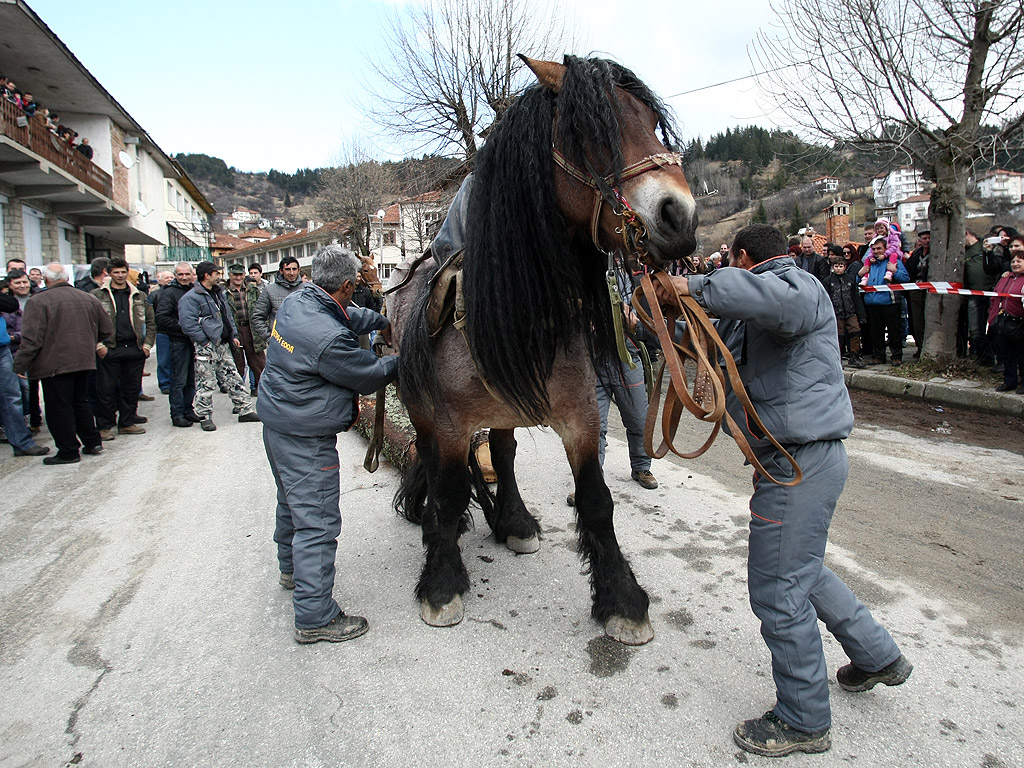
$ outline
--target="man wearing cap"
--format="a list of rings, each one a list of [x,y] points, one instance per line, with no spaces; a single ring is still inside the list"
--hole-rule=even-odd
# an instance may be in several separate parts
[[[899,685],[908,679],[913,668],[891,637],[841,579],[823,563],[829,526],[849,470],[844,440],[850,433],[855,419],[841,366],[832,301],[818,280],[796,266],[781,232],[767,225],[751,225],[737,234],[731,250],[731,268],[704,275],[669,277],[676,292],[690,296],[719,319],[718,331],[736,361],[740,377],[762,422],[802,469],[802,482],[779,486],[755,471],[750,513],[747,568],[749,601],[771,655],[777,702],[762,717],[741,722],[734,730],[734,741],[745,750],[774,758],[797,751],[822,753],[830,748],[831,717],[826,663],[818,622],[822,621],[852,661],[835,674],[840,689],[862,693],[878,684]],[[793,482],[796,470],[787,457],[748,418],[735,392],[728,385],[726,406],[760,463],[779,482]],[[658,299],[667,304],[675,298],[659,284]]]
[[[226,382],[229,396],[239,412],[238,422],[259,422],[252,400],[237,372],[229,350],[231,346],[238,347],[239,343],[224,290],[218,283],[222,272],[213,262],[204,261],[195,266],[196,280],[189,292],[184,295],[178,303],[180,329],[190,338],[195,346],[195,370],[196,388],[194,410],[204,431],[213,431],[217,429],[212,419],[213,405],[213,394],[218,388],[218,377]]]
[[[243,264],[235,263],[228,267],[229,282],[226,290],[228,302],[237,331],[240,347],[232,347],[232,354],[240,376],[244,379],[246,363],[250,368],[253,393],[258,389],[259,381],[265,366],[266,339],[254,333],[250,324],[254,308],[260,294],[260,288],[254,283],[246,283],[246,270]]]

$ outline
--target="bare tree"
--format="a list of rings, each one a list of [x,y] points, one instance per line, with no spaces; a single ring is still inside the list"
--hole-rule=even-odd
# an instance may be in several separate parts
[[[385,201],[395,195],[394,181],[388,167],[371,158],[358,142],[350,141],[336,159],[337,166],[322,171],[315,204],[317,213],[326,220],[342,222],[350,226],[355,235],[351,246],[358,249],[364,256],[369,254],[370,225],[368,217],[375,214]]]
[[[417,148],[458,155],[470,162],[477,151],[478,138],[500,117],[528,81],[516,52],[540,58],[562,55],[572,41],[565,25],[559,22],[554,3],[545,0],[422,0],[393,16],[388,33],[388,44],[381,47],[382,53],[373,66],[377,82],[368,86],[372,96],[371,112],[375,123],[383,132],[412,138]]]
[[[783,113],[820,139],[888,153],[894,163],[912,163],[934,182],[930,208],[931,235],[930,280],[959,281],[962,277],[967,180],[981,159],[990,162],[1022,126],[1024,89],[1024,0],[788,0],[780,0],[775,11],[787,36],[777,40],[762,32],[751,55],[757,69],[768,73],[759,77],[759,85]],[[924,355],[946,360],[955,354],[955,331],[959,297],[927,296]]]

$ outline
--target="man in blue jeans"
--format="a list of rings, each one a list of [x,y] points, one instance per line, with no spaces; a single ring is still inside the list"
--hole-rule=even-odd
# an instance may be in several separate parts
[[[748,557],[748,588],[751,607],[761,623],[761,632],[770,652],[778,700],[762,717],[741,722],[734,730],[734,740],[744,750],[776,758],[796,751],[823,752],[831,747],[831,718],[826,667],[818,620],[834,635],[852,661],[837,671],[837,684],[846,691],[865,691],[880,683],[899,686],[913,670],[891,637],[850,590],[823,562],[829,525],[849,471],[844,441],[853,427],[853,413],[840,362],[836,321],[831,301],[818,279],[797,267],[780,232],[766,225],[752,225],[739,232],[731,249],[731,267],[710,274],[671,278],[674,288],[721,318],[717,329],[735,359],[743,383],[765,427],[789,452],[804,473],[801,483],[791,486],[777,485],[755,471],[750,510]],[[748,419],[731,385],[727,390],[727,408],[765,470],[782,483],[793,480],[796,472],[784,455]],[[673,298],[659,285],[659,300],[668,303]]]
[[[7,441],[11,444],[15,456],[35,456],[46,455],[50,448],[37,445],[33,440],[23,414],[21,388],[13,367],[13,360],[10,350],[10,338],[5,320],[0,316],[0,423],[4,427]],[[7,294],[0,294],[0,312],[18,312],[19,304],[17,298]]]
[[[193,403],[196,391],[194,362],[195,354],[193,343],[181,328],[178,315],[178,304],[182,297],[190,291],[195,278],[195,273],[190,263],[182,262],[175,266],[174,280],[159,291],[156,310],[157,331],[168,336],[170,349],[171,379],[169,390],[169,405],[172,424],[176,427],[187,428],[202,420],[194,412]]]
[[[167,334],[158,331],[156,335],[157,374],[158,387],[163,395],[170,395],[171,373],[170,340]],[[156,273],[157,286],[150,289],[147,299],[155,313],[159,296],[162,289],[171,283],[175,278],[174,273],[164,270]]]

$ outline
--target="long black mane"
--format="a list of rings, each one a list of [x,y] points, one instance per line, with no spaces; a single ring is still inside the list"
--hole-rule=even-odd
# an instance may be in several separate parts
[[[665,107],[631,71],[609,60],[565,57],[566,72],[559,93],[538,85],[531,86],[506,112],[479,153],[468,208],[464,272],[470,346],[475,363],[492,388],[523,413],[541,422],[548,409],[547,382],[557,353],[583,340],[593,361],[611,358],[616,346],[605,278],[608,258],[595,247],[586,228],[572,232],[558,209],[554,181],[555,168],[552,158],[552,127],[556,118],[560,149],[575,164],[618,179],[623,166],[616,86],[636,96],[656,113],[665,145],[674,148],[678,137]]]

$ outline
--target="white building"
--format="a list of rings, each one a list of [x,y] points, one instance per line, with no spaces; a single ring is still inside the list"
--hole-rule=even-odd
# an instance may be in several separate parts
[[[1024,174],[997,169],[992,169],[977,175],[976,182],[979,195],[982,199],[1000,199],[1015,203],[1024,202]]]
[[[258,221],[261,217],[260,212],[242,207],[238,207],[232,212],[232,216],[238,223],[246,223]]]
[[[240,222],[232,216],[223,217],[222,224],[222,229],[226,231],[238,231],[240,227]]]
[[[408,257],[414,258],[426,250],[444,219],[448,205],[441,192],[434,191],[415,197],[397,202],[384,209],[384,218],[373,215],[368,216],[370,227],[369,249],[375,258],[379,276],[386,281],[394,267]]]
[[[928,218],[930,202],[930,195],[915,195],[904,199],[896,204],[896,220],[904,233],[914,232],[921,229],[929,229]]]
[[[874,178],[872,184],[876,209],[881,210],[892,209],[899,202],[909,197],[923,194],[927,192],[923,172],[910,166],[903,166],[887,173],[880,174]]]
[[[90,160],[48,130],[40,113],[27,119],[15,105],[5,100],[0,105],[0,262],[18,256],[34,267],[57,259],[65,264],[86,263],[99,256],[121,256],[132,262],[152,264],[175,259],[175,248],[185,248],[209,258],[209,217],[215,212],[178,163],[169,158],[23,0],[0,2],[0,27],[5,45],[0,47],[0,71],[39,97],[40,105],[61,116],[60,122],[88,140],[94,154]]]
[[[825,176],[814,179],[810,182],[811,188],[822,193],[832,193],[838,191],[840,181],[839,177]]]

